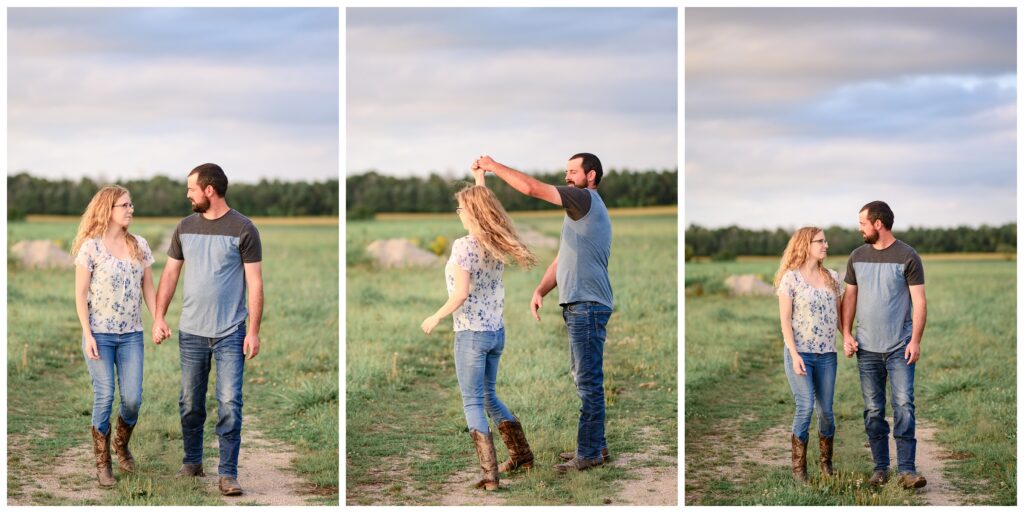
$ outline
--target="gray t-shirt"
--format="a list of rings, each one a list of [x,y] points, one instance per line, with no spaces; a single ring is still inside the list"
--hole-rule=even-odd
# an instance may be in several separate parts
[[[912,247],[901,241],[897,240],[884,250],[878,250],[868,244],[859,247],[852,252],[847,263],[846,284],[857,286],[856,318],[857,322],[856,339],[860,348],[871,352],[892,352],[908,342],[912,335],[912,303],[908,286],[924,284],[924,273],[921,259]]]
[[[177,260],[184,260],[184,300],[179,329],[187,333],[204,337],[219,338],[232,333],[246,319],[247,313],[245,288],[244,263],[260,262],[263,257],[259,232],[250,220],[232,208],[226,215],[214,220],[208,220],[200,214],[194,214],[180,221],[172,235],[168,256]]]
[[[613,296],[608,273],[608,263],[610,256],[612,231],[608,210],[596,190],[557,185],[566,213],[561,234],[556,276],[560,305],[585,301],[594,301],[613,308]],[[581,216],[574,219],[573,215]]]

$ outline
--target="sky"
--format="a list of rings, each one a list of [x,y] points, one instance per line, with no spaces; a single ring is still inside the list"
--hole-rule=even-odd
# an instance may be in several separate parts
[[[339,176],[339,29],[337,9],[204,8],[8,8],[8,175],[24,171],[45,178],[139,179],[161,174],[182,180],[193,167],[210,161],[221,165],[231,181],[250,182],[266,179],[321,181]]]
[[[676,169],[678,165],[678,49],[676,9],[518,8],[351,8],[346,11],[347,121],[346,174],[359,174],[371,170],[394,176],[423,176],[433,172],[461,177],[479,155],[486,154],[507,165],[527,172],[564,170],[568,157],[581,151],[597,154],[606,169]]]
[[[1016,15],[1012,8],[820,8],[728,9],[707,8],[686,10],[685,111],[685,223],[714,227],[736,225],[753,228],[856,225],[858,209],[873,199],[887,201],[895,214],[895,228],[997,225],[1016,221]]]

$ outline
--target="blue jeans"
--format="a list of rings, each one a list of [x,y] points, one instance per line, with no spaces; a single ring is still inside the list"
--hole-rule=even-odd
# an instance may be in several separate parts
[[[915,364],[908,365],[904,355],[906,344],[895,350],[885,353],[874,352],[858,349],[857,361],[865,407],[864,414],[865,427],[876,470],[888,471],[890,463],[889,448],[888,444],[889,426],[885,419],[885,407],[886,399],[885,382],[888,377],[890,383],[894,425],[893,430],[897,452],[898,472],[916,472],[916,453],[914,387]]]
[[[469,428],[484,433],[490,433],[485,413],[497,424],[503,421],[514,421],[513,415],[496,395],[496,380],[500,358],[503,350],[505,338],[504,327],[496,331],[459,331],[455,333],[454,351],[456,372],[461,394],[466,420]]]
[[[91,376],[94,394],[92,417],[92,424],[100,433],[109,434],[110,418],[114,398],[115,378],[119,384],[120,400],[119,414],[127,425],[136,425],[142,400],[142,391],[144,348],[143,331],[123,334],[107,333],[94,333],[100,360],[93,360],[86,357],[87,366]],[[85,341],[84,336],[82,341],[83,353]]]
[[[611,308],[596,302],[577,302],[563,305],[563,318],[568,330],[571,370],[581,404],[578,426],[576,456],[583,459],[601,459],[601,449],[607,447],[605,436],[605,403],[603,383],[603,356],[606,334],[606,326],[612,312]]]
[[[220,338],[212,338],[193,335],[179,330],[180,361],[182,372],[182,381],[179,404],[184,450],[183,464],[201,464],[203,456],[203,434],[206,417],[206,396],[212,359],[216,366],[216,395],[218,403],[218,420],[216,431],[219,441],[220,460],[218,470],[220,476],[237,477],[237,463],[241,440],[242,414],[242,390],[244,367],[243,345],[247,326],[243,321],[235,332]]]
[[[803,442],[808,442],[812,413],[817,402],[819,435],[828,438],[835,437],[835,423],[833,411],[833,403],[837,366],[837,352],[819,353],[799,352],[799,356],[803,359],[806,375],[802,376],[796,374],[792,367],[793,360],[788,349],[784,349],[785,372],[795,401],[795,410],[792,430],[793,434]]]

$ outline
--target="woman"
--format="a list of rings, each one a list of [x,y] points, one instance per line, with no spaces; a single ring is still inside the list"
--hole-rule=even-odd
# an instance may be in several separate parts
[[[115,378],[120,385],[120,409],[112,441],[122,472],[135,472],[134,458],[127,447],[141,406],[144,346],[140,308],[143,299],[151,313],[155,296],[150,266],[154,260],[145,238],[128,233],[134,210],[129,193],[124,187],[112,185],[103,188],[94,195],[82,217],[71,251],[76,263],[76,308],[82,331],[82,346],[93,385],[92,435],[99,487],[111,487],[116,483],[111,471],[110,440],[110,418],[114,396]]]
[[[820,467],[823,475],[833,475],[832,459],[835,425],[832,407],[837,365],[835,338],[841,307],[840,281],[837,272],[822,267],[828,246],[824,232],[816,227],[805,227],[796,231],[788,242],[774,280],[779,300],[780,317],[785,346],[784,357],[786,373],[796,405],[791,437],[792,453],[792,470],[795,478],[802,482],[807,482],[806,455],[812,412],[816,401],[818,406],[819,454]]]
[[[455,195],[458,205],[456,212],[469,235],[455,240],[445,270],[449,299],[440,309],[422,322],[421,329],[428,334],[449,314],[453,315],[455,364],[466,420],[485,477],[476,485],[492,491],[498,488],[498,473],[533,466],[533,456],[520,423],[496,395],[495,386],[499,361],[504,345],[503,309],[504,293],[502,278],[504,263],[514,260],[519,266],[533,266],[537,259],[526,247],[500,203],[492,192],[484,186],[484,170],[473,170],[477,185],[464,188]],[[484,411],[494,421],[509,452],[509,459],[498,467],[491,433]]]

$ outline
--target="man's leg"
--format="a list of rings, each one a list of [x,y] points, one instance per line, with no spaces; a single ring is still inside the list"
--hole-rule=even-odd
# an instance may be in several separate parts
[[[888,472],[890,461],[888,445],[889,426],[885,419],[885,383],[887,375],[885,360],[885,353],[878,353],[859,349],[857,353],[857,362],[865,408],[864,413],[864,423],[874,463],[874,471]]]
[[[243,397],[242,392],[245,356],[243,349],[246,327],[243,322],[235,332],[216,340],[213,345],[213,357],[215,361],[217,374],[216,385],[216,394],[218,402],[218,422],[216,427],[219,443],[220,460],[218,470],[219,476],[237,478],[237,464],[241,438]]]
[[[907,472],[916,473],[915,407],[914,402],[914,380],[916,364],[908,365],[904,356],[905,346],[888,354],[886,364],[890,382],[894,425],[893,430],[897,452],[897,458],[898,472],[902,473]]]
[[[578,422],[577,457],[584,460],[601,460],[601,448],[606,444],[604,434],[605,411],[603,381],[603,354],[606,331],[605,327],[611,312],[607,307],[591,303],[575,303],[566,306],[563,311],[568,333],[577,391],[581,401],[580,417]]]
[[[206,418],[206,407],[205,400],[207,391],[210,367],[211,351],[209,339],[179,331],[179,350],[182,379],[179,400],[179,410],[181,421],[184,451],[183,464],[201,466],[203,454],[203,429]]]

